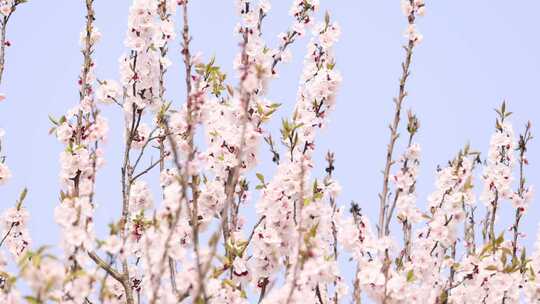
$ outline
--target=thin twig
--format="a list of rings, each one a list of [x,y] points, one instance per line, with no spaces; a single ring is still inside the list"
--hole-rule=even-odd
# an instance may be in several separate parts
[[[385,224],[385,218],[387,210],[387,203],[389,188],[389,179],[391,167],[394,163],[393,156],[395,144],[399,136],[398,129],[399,128],[402,104],[407,94],[406,88],[407,80],[410,74],[410,68],[412,60],[413,51],[415,46],[415,41],[409,39],[407,46],[404,47],[405,51],[405,59],[402,65],[402,73],[399,84],[399,92],[398,97],[394,99],[395,109],[393,121],[389,128],[390,128],[390,138],[386,155],[386,162],[383,174],[383,184],[381,193],[379,195],[380,202],[379,211],[379,219],[377,229],[379,238],[383,236],[383,231]],[[414,24],[416,18],[414,12],[412,12],[408,17],[408,21],[410,25]]]

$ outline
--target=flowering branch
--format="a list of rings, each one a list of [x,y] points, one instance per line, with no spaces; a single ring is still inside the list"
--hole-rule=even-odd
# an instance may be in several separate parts
[[[415,189],[417,174],[417,168],[419,164],[419,146],[415,145],[413,147],[413,139],[419,128],[419,122],[417,118],[413,113],[409,111],[408,116],[408,121],[407,130],[409,134],[409,138],[407,146],[407,151],[403,158],[402,166],[398,174],[393,177],[397,185],[398,185],[391,208],[390,208],[385,221],[384,235],[387,236],[391,233],[389,227],[395,209],[398,204],[402,205],[404,204],[403,200],[408,199],[402,197],[402,194],[406,195],[412,195]],[[401,215],[405,235],[409,234],[410,226],[410,221],[408,219],[415,210],[409,209],[406,213]],[[408,241],[404,242],[407,246]],[[404,209],[402,206],[400,209]]]
[[[0,249],[7,240],[8,242],[10,251],[13,256],[19,256],[23,254],[29,246],[30,242],[26,228],[26,223],[29,216],[27,210],[23,207],[23,203],[27,195],[27,190],[25,187],[22,191],[16,203],[15,208],[9,209],[4,214],[5,221],[4,228],[5,232],[4,235],[0,241]]]
[[[6,38],[7,26],[8,22],[18,6],[19,5],[27,2],[29,0],[8,0],[0,2],[0,85],[2,82],[5,64],[5,48],[10,46],[11,44]]]
[[[405,59],[402,65],[402,72],[399,84],[399,90],[398,97],[394,99],[395,108],[393,121],[390,127],[390,140],[387,149],[386,158],[386,162],[383,173],[383,183],[382,190],[379,196],[380,202],[379,211],[378,234],[381,238],[384,234],[385,220],[388,210],[387,202],[389,189],[389,179],[391,167],[394,163],[393,156],[395,144],[399,136],[398,130],[400,121],[402,103],[407,95],[406,86],[407,80],[410,75],[410,68],[412,60],[413,51],[416,45],[422,41],[422,36],[416,31],[415,24],[417,15],[423,16],[424,12],[424,5],[423,0],[402,0],[402,9],[408,20],[408,27],[407,31],[408,43],[404,47],[405,53]]]
[[[89,257],[100,267],[104,270],[111,276],[119,282],[119,283],[124,284],[126,283],[125,277],[103,260],[94,252],[88,252]],[[130,288],[129,285],[128,288]]]
[[[533,138],[531,131],[532,126],[530,122],[527,122],[524,133],[519,136],[518,148],[519,154],[519,186],[517,191],[512,198],[512,202],[516,210],[514,223],[511,228],[513,232],[512,255],[513,260],[517,259],[519,227],[520,220],[527,209],[529,204],[532,199],[532,188],[526,186],[526,181],[524,173],[524,169],[525,165],[528,165],[528,161],[526,157],[527,147],[529,143]]]

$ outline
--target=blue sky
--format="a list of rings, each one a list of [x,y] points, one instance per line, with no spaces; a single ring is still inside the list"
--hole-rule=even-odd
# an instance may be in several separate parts
[[[533,121],[533,135],[540,120],[538,89],[540,80],[540,43],[538,38],[540,2],[533,0],[514,2],[495,0],[464,1],[427,1],[427,16],[418,20],[418,26],[425,38],[414,55],[409,91],[404,107],[414,109],[422,123],[417,141],[422,145],[421,179],[418,185],[421,206],[425,206],[425,198],[433,190],[434,172],[438,164],[444,165],[468,141],[475,149],[485,153],[494,127],[495,109],[505,98],[514,114],[511,118],[517,131],[521,131],[527,119]],[[78,44],[84,13],[83,1],[64,0],[46,1],[32,0],[19,8],[9,24],[8,37],[12,44],[7,52],[5,77],[0,92],[7,94],[8,99],[0,104],[0,127],[6,130],[5,147],[13,177],[10,183],[0,189],[0,207],[4,209],[13,204],[20,190],[26,185],[29,189],[27,203],[32,215],[30,226],[35,245],[58,243],[58,229],[53,220],[53,208],[58,202],[58,155],[62,148],[47,132],[50,126],[47,115],[59,116],[78,102],[77,79],[82,59]],[[343,187],[340,204],[348,205],[352,199],[357,201],[366,213],[375,219],[378,209],[377,194],[380,190],[388,133],[387,126],[392,116],[393,107],[392,98],[397,94],[405,22],[398,0],[384,1],[321,0],[323,13],[326,9],[342,26],[342,37],[336,47],[338,67],[342,72],[344,80],[330,124],[318,137],[315,175],[324,174],[324,153],[329,149],[336,153],[336,175]],[[193,51],[200,51],[208,58],[215,54],[218,63],[227,73],[232,71],[232,60],[238,49],[233,30],[237,17],[234,12],[234,1],[191,1],[191,28],[193,32]],[[118,78],[118,57],[124,52],[123,41],[127,25],[128,0],[96,0],[96,24],[103,34],[95,55],[98,79]],[[106,148],[107,165],[98,175],[97,195],[98,207],[96,215],[98,225],[103,225],[117,217],[120,203],[120,148],[122,144],[122,117],[117,108],[109,107],[102,111],[109,121],[111,130]],[[279,118],[289,116],[294,102],[306,42],[304,38],[293,47],[294,63],[282,65],[281,78],[273,82],[268,98],[284,104],[270,125],[277,139]],[[277,34],[285,30],[292,20],[288,15],[289,1],[274,0],[273,8],[264,26],[265,36],[274,47]],[[177,106],[183,101],[184,87],[179,44],[175,42],[170,49],[174,65],[168,76],[168,96]],[[534,140],[529,151],[531,165],[527,169],[528,183],[540,185],[540,141]],[[521,225],[528,235],[527,246],[533,246],[540,208],[536,200]],[[254,171],[270,174],[274,169],[263,145],[264,164]],[[514,214],[507,205],[501,212],[510,218]],[[509,227],[509,222],[502,220],[499,228]]]

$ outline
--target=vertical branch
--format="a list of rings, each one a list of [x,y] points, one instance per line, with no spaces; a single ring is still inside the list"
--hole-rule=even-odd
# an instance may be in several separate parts
[[[291,303],[292,297],[296,288],[297,279],[298,279],[299,272],[303,266],[304,260],[302,257],[302,242],[304,238],[303,232],[304,230],[303,225],[302,212],[304,204],[305,198],[305,182],[304,184],[306,170],[304,162],[304,158],[302,157],[299,163],[301,167],[300,174],[300,190],[297,207],[298,211],[298,226],[297,230],[298,234],[297,239],[297,250],[295,258],[294,266],[292,274],[292,280],[290,289],[285,303],[287,304]]]
[[[126,227],[129,216],[129,198],[131,190],[132,170],[130,163],[130,153],[133,140],[136,130],[135,123],[136,111],[135,105],[132,106],[132,114],[133,118],[130,128],[126,130],[126,139],[123,157],[123,164],[121,168],[122,203],[122,210],[120,222],[120,233],[123,240],[127,239]],[[123,283],[125,290],[128,304],[134,304],[133,293],[130,284],[129,285],[130,279],[129,270],[127,258],[125,256],[121,258]],[[139,114],[139,119],[140,121],[141,114]]]
[[[464,236],[465,234],[464,240],[466,243],[467,250],[467,254],[473,254],[476,252],[475,227],[475,211],[476,207],[469,207],[468,210],[464,203],[463,208],[465,209],[466,215],[464,226]]]
[[[8,22],[18,6],[23,3],[27,2],[27,0],[14,0],[12,3],[11,8],[9,8],[9,12],[3,11],[0,15],[0,85],[3,79],[3,74],[5,67],[5,54],[6,46],[10,45],[9,40],[8,42],[6,38],[7,30],[7,26]],[[7,5],[6,3],[1,5]]]
[[[189,29],[188,6],[188,0],[182,0],[183,20],[182,43],[182,52],[185,69],[186,97],[187,103],[188,143],[188,158],[184,169],[185,173],[185,180],[191,179],[189,186],[191,189],[193,207],[190,213],[193,231],[194,244],[194,248],[196,256],[200,288],[198,289],[204,293],[204,285],[200,261],[199,245],[198,204],[198,176],[194,175],[190,177],[190,164],[194,159],[196,151],[194,143],[194,134],[195,124],[193,114],[194,116],[194,100],[192,94],[192,81],[191,83],[192,65],[190,47],[191,38]]]
[[[450,272],[448,282],[448,289],[447,294],[449,295],[451,291],[454,286],[454,282],[456,274],[456,270],[454,265],[451,265],[450,268]],[[450,254],[451,258],[455,260],[456,256],[456,251],[457,241],[454,241],[450,248]]]
[[[85,45],[83,49],[84,62],[80,80],[80,101],[82,102],[93,93],[92,85],[89,81],[91,70],[94,65],[92,58],[94,42],[93,38],[95,14],[93,6],[95,0],[85,0],[87,13],[86,18],[86,25],[84,41]],[[122,273],[117,272],[111,268],[108,264],[103,262],[93,251],[88,251],[89,256],[96,264],[119,282],[123,286],[126,296],[126,300],[128,304],[134,303],[129,276],[127,270],[127,263],[124,259],[123,264],[124,268]],[[75,132],[75,143],[79,146],[82,142],[84,129],[85,119],[89,120],[91,116],[84,116],[82,110],[79,110],[77,118],[77,124]],[[97,140],[94,144],[94,153],[92,163],[92,185],[95,181],[95,176],[97,164],[97,157],[96,152],[98,145]],[[73,196],[79,196],[79,186],[81,175],[79,171],[74,179],[74,185]],[[91,114],[95,120],[99,112],[93,103]],[[92,201],[94,193],[93,188],[88,198]]]
[[[198,224],[198,218],[193,216],[195,211],[186,203],[189,217],[190,216],[192,228],[192,234],[194,250],[196,261],[196,267],[197,271],[199,288],[193,301],[197,301],[202,293],[204,297],[203,302],[206,302],[206,294],[204,282],[204,278],[207,272],[202,270],[201,264],[201,260],[199,247]],[[166,134],[168,134],[168,139],[170,143],[173,156],[174,163],[179,173],[182,172],[182,165],[180,161],[180,157],[177,150],[177,145],[175,139],[170,134],[167,122],[166,125]],[[184,174],[180,174],[179,181],[182,191],[180,199],[180,203],[185,199],[187,199],[187,190],[189,186],[187,182],[187,176]],[[160,263],[162,266],[166,258],[169,247],[168,247],[173,235],[173,231],[172,228],[168,235],[165,243],[166,247]],[[182,205],[180,204],[179,208],[177,209],[172,227],[176,227],[179,221],[181,213]],[[154,301],[157,299],[154,296]],[[190,164],[186,164],[187,167]]]
[[[488,238],[491,243],[492,241],[493,247],[492,249],[494,253],[497,249],[496,246],[495,224],[498,205],[499,197],[499,193],[496,189],[495,195],[495,199],[491,202],[491,211],[489,214],[489,220],[488,218],[489,226],[489,231]]]
[[[192,89],[191,78],[192,68],[190,47],[191,38],[189,29],[188,6],[188,0],[183,0],[182,4],[183,16],[182,46],[182,50],[183,58],[185,66],[185,78],[187,94],[188,103],[188,107],[192,107],[191,103],[189,102]]]
[[[386,154],[386,161],[383,173],[383,181],[382,190],[379,195],[380,203],[379,207],[378,236],[382,237],[384,233],[385,222],[385,218],[387,214],[387,203],[389,192],[389,177],[391,168],[395,161],[393,160],[394,146],[399,136],[398,129],[400,122],[402,104],[407,94],[406,88],[407,80],[410,75],[410,68],[412,60],[413,52],[415,46],[421,39],[419,35],[413,31],[416,18],[416,9],[414,9],[414,0],[410,0],[411,9],[408,15],[409,31],[409,37],[408,44],[404,46],[405,54],[405,58],[402,64],[402,72],[399,83],[399,91],[398,95],[394,100],[395,107],[393,120],[389,127],[390,129],[390,137]]]
[[[360,270],[360,264],[357,262],[354,279],[353,282],[353,303],[356,304],[361,304],[361,294],[362,290],[361,290],[359,274]],[[355,225],[359,227],[364,224],[360,222],[361,215],[360,213],[360,209],[357,203],[353,202],[352,201],[350,211],[353,217]]]
[[[524,133],[520,135],[518,146],[519,154],[519,184],[518,191],[514,196],[514,200],[520,204],[515,204],[516,210],[514,223],[511,229],[513,231],[512,254],[513,261],[517,259],[518,240],[519,232],[519,227],[520,221],[523,215],[526,210],[527,205],[530,199],[528,195],[528,190],[525,185],[526,181],[524,173],[524,166],[528,164],[527,159],[525,155],[527,151],[527,146],[529,141],[533,139],[531,132],[531,123],[527,122]],[[515,196],[517,194],[517,199]]]
[[[0,73],[0,85],[2,82],[5,63],[5,56],[6,38],[7,24],[11,15],[10,13],[8,16],[3,16],[0,20]]]
[[[243,112],[242,117],[242,122],[240,135],[240,144],[238,150],[238,164],[229,171],[226,182],[225,190],[226,198],[225,205],[222,212],[222,229],[224,240],[224,244],[227,244],[230,235],[229,210],[232,205],[233,205],[236,186],[240,178],[240,171],[244,157],[245,152],[247,125],[249,122],[249,105],[251,98],[251,94],[245,87],[245,82],[248,77],[250,65],[249,56],[247,53],[247,47],[249,35],[246,29],[243,34],[243,39],[241,56],[242,72],[239,89],[241,107]],[[226,252],[227,256],[230,253]]]
[[[189,27],[188,0],[181,1],[183,16],[182,45],[182,51],[185,69],[186,94],[187,102],[188,144],[188,159],[185,166],[185,178],[182,180],[187,181],[190,176],[190,164],[193,160],[195,156],[194,134],[195,124],[193,120],[194,110],[194,100],[192,94],[192,84],[191,80],[192,68],[192,64],[190,48],[191,37]],[[199,285],[198,294],[194,300],[197,301],[201,293],[206,303],[207,298],[204,281],[205,273],[204,275],[201,265],[200,249],[199,248],[198,199],[199,192],[198,187],[198,175],[193,175],[189,184],[191,189],[193,206],[190,213],[192,225],[192,234],[194,245],[194,250],[196,258],[198,279]],[[181,185],[183,187],[188,185]]]
[[[165,148],[166,133],[165,118],[169,108],[169,104],[164,104],[159,112],[157,116],[157,123],[159,126],[161,131],[161,135],[159,138],[159,167],[160,177],[165,169],[165,159],[167,155]],[[160,61],[159,93],[159,99],[164,102],[166,89],[165,86],[165,76],[167,69],[163,62]],[[176,265],[175,260],[169,257],[168,261],[169,267],[171,286],[175,294],[178,292],[175,276],[176,276]],[[158,15],[162,21],[166,21],[170,19],[171,15],[167,10],[167,1],[160,1],[158,8]],[[160,52],[161,58],[166,58],[168,51],[168,42],[166,39],[164,45],[159,48]],[[154,299],[157,298],[157,288],[155,288]],[[164,193],[162,188],[162,198],[164,198]],[[157,279],[161,282],[161,276]]]
[[[408,119],[407,130],[409,134],[409,138],[407,147],[407,151],[404,156],[404,160],[400,170],[406,175],[408,175],[413,179],[411,185],[406,189],[397,189],[392,206],[387,216],[385,224],[385,231],[384,235],[388,236],[390,232],[389,226],[395,209],[402,193],[408,194],[412,194],[415,192],[417,179],[416,173],[411,172],[413,166],[418,166],[419,162],[418,158],[411,158],[410,151],[411,151],[413,139],[420,127],[419,121],[416,115],[412,111],[408,111]],[[399,258],[400,265],[402,263],[404,258],[410,261],[410,253],[412,245],[412,223],[408,217],[400,218],[403,235],[403,249]],[[412,164],[408,163],[412,161]]]
[[[491,242],[493,253],[497,250],[496,246],[497,238],[495,232],[495,224],[497,216],[497,211],[500,200],[511,199],[511,195],[509,196],[504,189],[511,188],[511,178],[514,160],[515,145],[513,135],[510,124],[505,121],[512,113],[507,111],[506,103],[504,100],[500,108],[495,110],[498,115],[496,122],[496,130],[492,137],[490,144],[490,150],[487,161],[488,164],[485,171],[485,193],[487,194],[484,199],[488,207],[488,211],[486,214],[486,229],[488,242]]]
[[[126,119],[125,134],[125,139],[121,172],[122,206],[121,216],[119,224],[119,229],[121,238],[125,242],[128,236],[127,226],[130,215],[130,202],[131,188],[134,181],[133,176],[133,172],[134,168],[131,164],[130,156],[134,141],[138,133],[138,129],[140,125],[144,110],[144,108],[140,108],[133,102],[130,109],[130,119]],[[133,74],[132,83],[131,87],[124,87],[124,102],[130,95],[134,97],[138,96],[137,84],[139,79],[137,68],[139,51],[132,50],[129,59],[131,60],[129,66]],[[131,285],[131,281],[127,257],[124,254],[120,259],[122,267],[122,274],[125,283],[124,286],[130,287],[125,290],[128,304],[134,303],[133,292]],[[141,93],[141,98],[143,98]]]
[[[188,0],[183,0],[178,3],[182,6],[183,19],[182,42],[182,52],[185,69],[186,95],[187,110],[186,114],[187,128],[187,138],[188,146],[187,159],[183,165],[182,164],[178,153],[176,141],[169,130],[168,123],[164,120],[165,136],[170,144],[174,162],[179,174],[179,180],[182,190],[182,194],[180,198],[181,205],[183,200],[188,198],[188,188],[190,188],[192,196],[191,207],[188,201],[186,205],[192,228],[193,247],[197,272],[197,279],[199,287],[196,295],[193,300],[198,301],[202,293],[203,297],[203,303],[207,301],[204,278],[205,274],[201,266],[201,261],[199,245],[198,192],[198,175],[191,175],[190,168],[190,164],[194,159],[196,151],[194,143],[194,132],[195,128],[194,113],[194,100],[192,92],[192,64],[190,48],[189,47],[191,40],[189,28],[188,7]],[[175,215],[165,242],[165,249],[159,263],[160,269],[163,269],[169,250],[169,244],[173,236],[174,229],[177,225],[180,219],[182,206],[180,205],[177,211]],[[175,262],[170,257],[168,260],[171,273],[174,272]],[[151,301],[154,304],[157,300],[157,287]],[[164,146],[160,145],[160,151],[164,152]]]
[[[407,194],[408,193],[412,193],[415,191],[415,187],[416,181],[407,189],[397,189],[394,198],[393,202],[391,207],[387,213],[384,228],[384,235],[387,236],[390,234],[390,224],[393,214],[398,202],[400,196],[405,190]],[[410,110],[408,114],[408,119],[407,130],[409,134],[409,137],[407,146],[407,150],[410,149],[413,142],[413,139],[419,129],[420,124],[416,116]],[[402,167],[400,170],[404,173],[407,173],[409,170],[409,164],[410,158],[406,157]],[[403,227],[407,227],[409,225],[405,224]],[[407,222],[407,220],[404,221]]]
[[[12,222],[8,229],[0,241],[0,249],[1,249],[4,243],[10,236],[12,232],[16,226],[23,226],[23,223],[16,221],[18,222]],[[17,199],[15,210],[20,211],[22,207],[23,209],[23,203],[27,195],[27,188],[24,188],[21,193],[18,200]]]
[[[332,226],[331,224],[333,243],[332,245],[333,249],[333,257],[334,261],[338,261],[339,254],[338,249],[338,232],[335,217],[337,213],[337,204],[334,196],[330,196],[330,205],[332,208]],[[326,179],[327,181],[331,181],[333,172],[335,170],[334,163],[335,162],[334,153],[328,151],[327,156],[326,154],[327,167],[325,170],[327,174]],[[339,302],[337,289],[336,287],[338,282],[334,281],[334,289],[335,287],[334,296],[334,303],[336,304]]]

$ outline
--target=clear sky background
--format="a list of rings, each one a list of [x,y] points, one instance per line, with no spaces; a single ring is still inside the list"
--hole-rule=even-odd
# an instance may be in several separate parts
[[[505,98],[514,114],[511,118],[517,131],[521,131],[527,119],[533,121],[533,133],[540,133],[539,87],[540,83],[539,0],[512,1],[490,0],[462,1],[427,1],[427,16],[418,20],[418,26],[425,39],[415,52],[405,109],[413,108],[421,120],[421,129],[417,140],[423,148],[421,176],[418,186],[421,206],[425,206],[425,198],[432,191],[436,166],[446,164],[466,142],[485,154],[494,128],[495,109]],[[58,243],[58,230],[53,218],[53,208],[58,202],[58,156],[62,148],[53,136],[46,135],[50,125],[47,115],[60,116],[78,102],[77,80],[82,60],[79,48],[79,34],[84,22],[83,0],[31,0],[17,10],[9,24],[8,37],[12,45],[7,51],[6,70],[0,91],[9,97],[0,104],[0,127],[6,129],[5,148],[13,177],[9,184],[0,188],[0,208],[4,209],[14,204],[19,191],[26,185],[29,189],[27,203],[32,215],[30,226],[35,245]],[[404,40],[405,18],[401,13],[399,1],[321,0],[323,13],[326,9],[342,26],[342,36],[336,47],[338,66],[344,79],[330,124],[317,138],[317,165],[314,176],[324,172],[324,155],[328,149],[336,152],[336,175],[343,187],[340,204],[348,205],[352,199],[359,202],[365,212],[375,219],[378,211],[377,194],[380,190],[390,120],[393,112],[392,98],[397,94]],[[217,62],[227,72],[232,72],[232,60],[238,50],[238,39],[232,35],[237,20],[233,0],[191,0],[192,51],[202,51],[206,58],[216,54]],[[127,25],[128,0],[96,0],[96,24],[103,34],[95,55],[98,79],[118,79],[118,57],[124,52],[123,40]],[[98,175],[96,219],[98,227],[118,218],[120,202],[120,164],[122,140],[122,115],[117,107],[109,106],[103,111],[111,126],[106,152],[107,165]],[[307,39],[303,38],[293,48],[294,62],[281,67],[281,78],[272,83],[268,97],[285,105],[276,113],[271,126],[275,138],[279,137],[278,125],[281,117],[289,117],[294,101]],[[271,46],[276,46],[276,35],[287,28],[293,19],[287,15],[291,0],[274,0],[272,10],[264,25],[264,32]],[[175,42],[170,49],[174,64],[168,75],[168,96],[176,106],[183,102],[184,86],[179,42]],[[540,186],[540,134],[529,150],[530,165],[527,169],[528,182]],[[532,247],[540,214],[540,205],[536,199],[521,226],[528,235],[526,245]],[[274,169],[266,152],[262,152],[264,165],[254,171],[270,174]],[[508,205],[501,210],[507,218],[513,218],[513,212]],[[509,227],[509,221],[500,221],[500,228]]]

